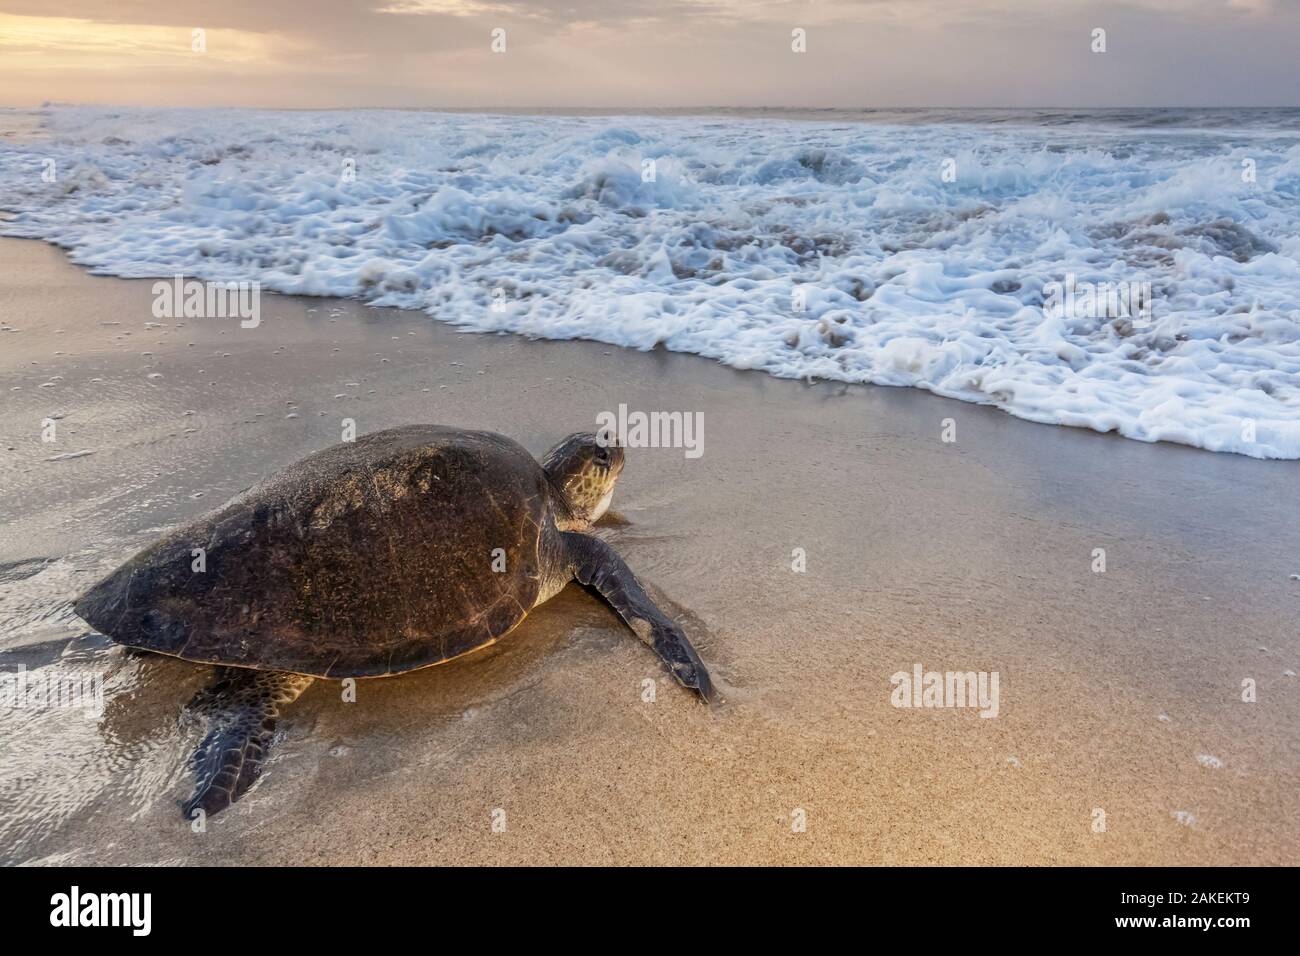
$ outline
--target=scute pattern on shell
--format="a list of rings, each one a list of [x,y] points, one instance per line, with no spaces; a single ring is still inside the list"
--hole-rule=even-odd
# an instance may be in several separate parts
[[[542,574],[539,543],[552,518],[549,484],[543,470],[525,449],[501,435],[430,425],[395,428],[323,450],[279,472],[217,511],[172,533],[128,562],[85,594],[75,608],[82,618],[117,642],[197,661],[337,678],[391,675],[443,661],[492,642],[515,626],[536,601]],[[193,548],[206,550],[206,573],[191,571]],[[505,551],[505,572],[492,570],[493,551]]]

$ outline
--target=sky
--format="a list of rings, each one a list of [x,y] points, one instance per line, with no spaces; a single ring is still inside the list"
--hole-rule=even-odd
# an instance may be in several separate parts
[[[1300,0],[581,0],[0,0],[0,103],[13,107],[55,102],[196,106],[327,107],[600,107],[1178,106],[1300,106]],[[795,30],[804,31],[806,52],[793,51]],[[1105,30],[1105,52],[1093,52],[1097,29]]]

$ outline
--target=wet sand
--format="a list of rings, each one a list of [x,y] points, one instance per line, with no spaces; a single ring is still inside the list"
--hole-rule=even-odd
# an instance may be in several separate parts
[[[263,297],[261,327],[241,330],[235,320],[154,320],[150,282],[90,277],[45,244],[0,240],[0,326],[0,382],[0,667],[107,673],[108,707],[100,720],[62,711],[0,710],[0,861],[42,863],[1294,864],[1300,861],[1300,699],[1300,580],[1300,467],[1036,424],[915,391],[782,381],[683,355],[459,333],[423,315],[333,300]],[[537,452],[619,406],[704,413],[704,456],[689,461],[679,449],[632,449],[602,534],[686,626],[727,699],[711,710],[685,694],[599,600],[573,585],[496,646],[445,666],[361,685],[357,703],[342,703],[337,685],[317,682],[287,714],[264,777],[243,801],[194,834],[177,809],[190,783],[183,763],[199,732],[177,716],[208,673],[184,662],[125,656],[71,616],[70,597],[171,525],[204,512],[275,469],[338,440],[344,417],[363,433],[417,420],[500,430]],[[998,671],[1001,696],[996,720],[967,709],[895,709],[889,676],[919,663],[929,670]],[[58,443],[41,443],[42,420],[57,415]],[[1257,682],[1258,702],[1241,701],[1243,679]],[[791,571],[792,549],[806,550],[806,572]],[[941,442],[944,419],[955,420],[956,442]],[[1093,573],[1095,548],[1106,549],[1106,572]]]

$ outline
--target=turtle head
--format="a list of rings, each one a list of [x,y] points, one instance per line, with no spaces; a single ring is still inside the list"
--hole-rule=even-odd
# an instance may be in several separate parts
[[[561,494],[568,509],[577,525],[584,527],[598,520],[608,508],[616,481],[624,466],[624,450],[611,435],[603,433],[576,433],[567,437],[548,452],[542,464],[553,485]],[[561,530],[579,530],[575,526]]]

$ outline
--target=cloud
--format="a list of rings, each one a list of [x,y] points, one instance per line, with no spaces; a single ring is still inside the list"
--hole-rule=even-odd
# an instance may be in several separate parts
[[[1299,0],[920,0],[453,0],[114,0],[0,0],[0,96],[17,103],[46,100],[293,106],[517,106],[786,105],[790,106],[1272,104],[1300,101],[1300,73],[1291,65],[1300,39]],[[191,29],[207,29],[209,54],[201,64],[187,55]],[[1096,25],[1108,29],[1109,51],[1091,56],[1087,39]],[[791,53],[790,29],[808,29],[808,53]],[[491,30],[508,29],[508,54],[491,53]]]
[[[261,63],[290,50],[303,48],[301,43],[264,34],[225,29],[201,30],[203,52],[195,52],[196,34],[194,28],[152,25],[115,25],[74,18],[18,16],[0,13],[0,53],[9,56],[40,57],[45,68],[59,65],[82,68],[91,64],[138,69],[161,64],[198,63],[200,56],[227,63]]]
[[[505,13],[510,12],[511,5],[502,3],[480,2],[473,0],[395,0],[385,6],[378,7],[375,12],[379,14],[404,15],[443,15],[463,17]]]

